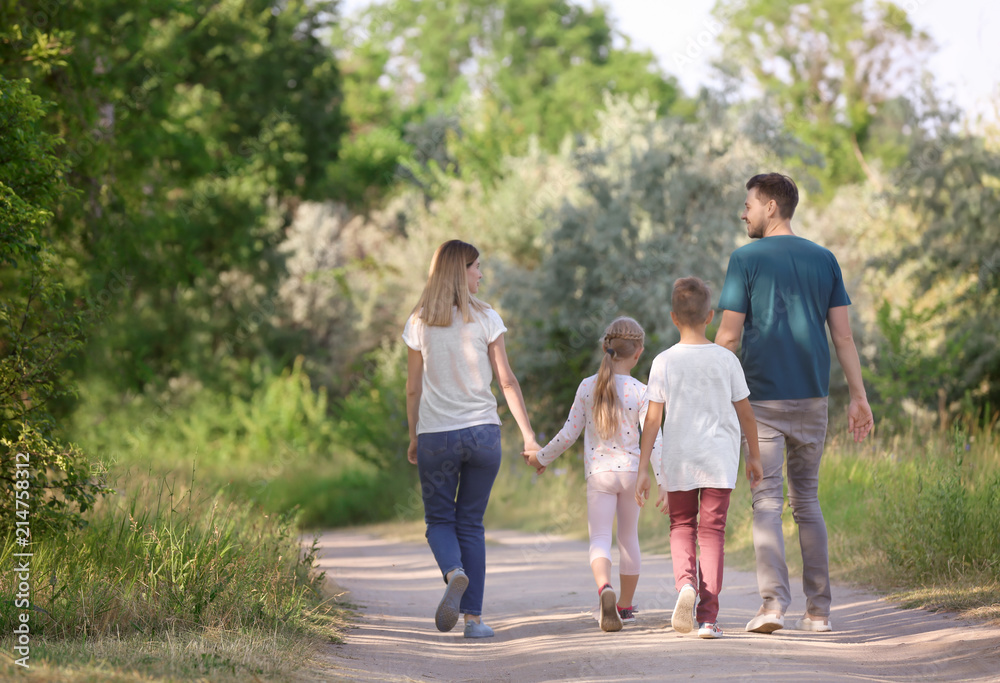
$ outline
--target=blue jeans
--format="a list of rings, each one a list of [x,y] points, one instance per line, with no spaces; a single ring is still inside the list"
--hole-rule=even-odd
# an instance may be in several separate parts
[[[501,460],[500,425],[478,425],[453,431],[419,434],[417,445],[418,469],[425,512],[426,537],[443,576],[457,568],[462,568],[470,580],[461,601],[460,610],[463,614],[481,615],[485,580],[485,538],[483,519],[493,484],[499,470]]]

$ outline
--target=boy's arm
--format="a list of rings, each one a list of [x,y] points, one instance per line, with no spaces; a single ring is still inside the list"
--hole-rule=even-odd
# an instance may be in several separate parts
[[[650,482],[648,473],[651,456],[660,431],[665,403],[649,401],[640,442],[640,459],[637,477],[635,494],[638,505],[642,507],[650,492]]]
[[[748,445],[748,452],[746,456],[746,476],[752,488],[757,486],[763,479],[762,466],[760,456],[757,427],[754,414],[748,397],[739,401],[733,402],[740,424]]]

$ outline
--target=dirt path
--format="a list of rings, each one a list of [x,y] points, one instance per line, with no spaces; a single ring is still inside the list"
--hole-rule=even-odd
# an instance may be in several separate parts
[[[332,645],[323,662],[334,680],[381,681],[640,681],[690,679],[702,681],[1000,681],[1000,630],[918,610],[899,610],[867,593],[835,586],[833,618],[834,634],[811,634],[785,629],[771,635],[749,634],[742,629],[760,605],[753,574],[727,570],[719,620],[726,636],[714,641],[678,634],[668,627],[675,596],[669,558],[646,554],[637,594],[638,622],[619,633],[602,633],[590,613],[597,599],[587,561],[587,543],[556,537],[515,532],[488,532],[487,573],[484,620],[496,630],[495,638],[472,641],[462,638],[461,622],[452,633],[437,632],[432,618],[444,586],[426,543],[389,541],[356,531],[327,532],[321,539],[321,566],[336,583],[350,592],[345,599],[362,607],[363,617],[343,645]],[[805,607],[800,588],[789,613],[791,625]]]

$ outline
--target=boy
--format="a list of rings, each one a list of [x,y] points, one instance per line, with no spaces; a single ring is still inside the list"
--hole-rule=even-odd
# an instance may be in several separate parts
[[[691,632],[697,618],[700,638],[717,638],[723,634],[717,623],[719,592],[722,586],[725,527],[731,492],[736,483],[742,428],[747,440],[746,477],[754,487],[763,479],[756,425],[748,397],[750,393],[740,364],[732,353],[708,340],[704,332],[714,316],[709,287],[697,277],[676,279],[673,287],[671,319],[680,332],[680,342],[659,354],[653,361],[647,390],[648,410],[642,433],[639,471],[636,483],[636,500],[642,506],[650,491],[648,466],[655,437],[665,415],[660,487],[656,507],[670,516],[670,542],[676,589],[680,592],[672,615],[672,627],[679,633]],[[696,561],[696,541],[702,552]],[[693,609],[699,597],[696,616]]]

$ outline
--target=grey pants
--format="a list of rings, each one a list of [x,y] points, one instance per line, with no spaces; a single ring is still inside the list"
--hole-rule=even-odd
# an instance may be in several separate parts
[[[798,529],[803,565],[803,588],[806,598],[806,611],[812,616],[829,617],[831,594],[826,526],[818,499],[818,476],[828,422],[828,398],[823,397],[792,400],[750,401],[756,418],[764,481],[753,491],[753,535],[756,558],[758,586],[765,610],[785,613],[791,603],[788,570],[786,566],[782,526],[783,494],[783,466],[787,457],[788,499]]]

